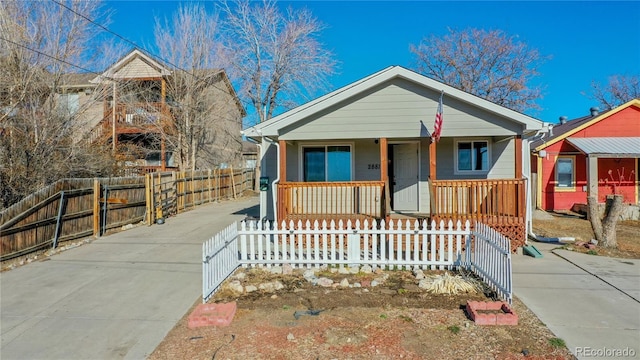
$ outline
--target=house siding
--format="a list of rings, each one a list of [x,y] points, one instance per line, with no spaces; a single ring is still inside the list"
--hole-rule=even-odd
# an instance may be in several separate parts
[[[103,102],[96,93],[96,90],[92,90],[93,92],[87,95],[82,91],[78,92],[79,96],[79,110],[75,117],[77,129],[74,136],[74,141],[78,142],[84,139],[87,133],[91,132],[91,129],[98,125],[104,116],[104,107]]]
[[[419,212],[426,214],[430,213],[430,199],[429,176],[430,167],[429,166],[429,146],[430,142],[429,139],[421,139],[420,144],[420,154],[419,159],[420,163],[419,174]]]
[[[400,78],[396,78],[372,88],[281,130],[279,138],[285,140],[342,139],[377,138],[384,137],[391,138],[418,138],[424,134],[424,127],[431,129],[438,104],[440,93]],[[470,104],[448,97],[444,95],[444,123],[442,137],[457,136],[472,136],[481,133],[490,136],[507,136],[522,133],[523,126]]]
[[[355,141],[355,163],[354,180],[365,181],[377,181],[381,180],[380,165],[380,145],[375,143],[374,139],[369,139],[365,140],[361,140]],[[376,170],[375,165],[379,166]],[[374,165],[370,167],[370,165]]]
[[[117,71],[113,76],[115,78],[125,79],[144,78],[158,78],[162,77],[161,73],[156,69],[151,66],[140,58],[134,58],[127,64]]]
[[[613,115],[594,124],[570,136],[572,137],[636,137],[640,136],[640,109],[634,106],[630,106]]]
[[[267,177],[269,182],[269,187],[268,191],[260,191],[261,214],[261,218],[275,219],[275,215],[273,207],[273,198],[274,192],[272,186],[272,182],[278,177],[278,168],[277,149],[275,145],[271,144],[264,139],[262,142],[262,151],[263,153],[261,163],[261,177]]]
[[[241,132],[243,115],[240,108],[236,104],[234,96],[227,88],[223,80],[217,79],[215,83],[209,86],[200,96],[206,100],[207,106],[211,110],[207,116],[207,121],[203,121],[203,124],[206,128],[206,137],[198,154],[197,165],[202,168],[212,168],[222,163],[237,165],[241,163],[242,139]]]
[[[575,204],[587,204],[587,158],[564,140],[548,147],[546,158],[542,159],[542,174],[538,175],[542,182],[541,207],[549,211],[570,210]],[[607,195],[621,194],[625,203],[637,203],[636,186],[638,179],[636,172],[636,159],[617,159],[599,158],[598,163],[598,202],[605,203]],[[556,161],[559,156],[575,156],[575,188],[557,191],[556,187],[555,170]]]
[[[497,141],[490,137],[460,137],[458,138],[442,138],[437,147],[437,170],[436,178],[449,180],[464,179],[499,179],[514,178],[515,174],[515,140],[512,138],[508,140]],[[487,174],[456,174],[455,169],[455,142],[458,140],[488,140],[490,144],[491,160],[491,166]]]
[[[556,143],[546,147],[546,157],[541,159],[541,167],[532,170],[538,174],[540,203],[541,208],[548,211],[571,210],[575,204],[587,204],[587,157],[564,139]],[[639,180],[637,165],[638,159],[620,158],[622,159],[598,158],[598,202],[602,203],[606,201],[607,196],[615,193],[623,195],[624,203],[638,203]],[[569,136],[575,138],[598,137],[640,137],[640,109],[634,106],[630,106]],[[571,189],[564,189],[560,191],[556,190],[555,167],[558,156],[575,156],[575,187]],[[532,155],[532,161],[537,163],[537,155]]]

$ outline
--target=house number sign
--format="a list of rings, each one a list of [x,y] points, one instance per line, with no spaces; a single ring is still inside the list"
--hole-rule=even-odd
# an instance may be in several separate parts
[[[372,170],[373,169],[380,169],[380,164],[378,163],[374,163],[376,164],[368,164],[368,169]]]

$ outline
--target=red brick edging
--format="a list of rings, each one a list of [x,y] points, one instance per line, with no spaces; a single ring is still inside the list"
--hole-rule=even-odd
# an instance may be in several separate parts
[[[518,317],[517,315],[508,303],[497,301],[491,302],[467,301],[466,310],[472,320],[479,325],[518,325]],[[479,313],[478,310],[497,311],[501,311],[501,313]]]
[[[237,305],[235,301],[230,303],[224,303],[202,304],[196,307],[196,309],[188,316],[188,327],[191,329],[204,326],[228,326],[232,321],[237,309]]]

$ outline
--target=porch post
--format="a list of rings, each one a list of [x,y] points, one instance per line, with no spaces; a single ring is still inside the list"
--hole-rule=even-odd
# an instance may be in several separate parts
[[[286,182],[286,141],[284,140],[279,140],[279,157],[280,161],[279,172],[279,182],[282,183]]]
[[[595,197],[597,202],[598,194],[598,158],[588,155],[587,158],[587,185],[588,189],[587,194],[588,197]]]
[[[523,176],[522,168],[523,170],[522,163],[523,158],[522,149],[522,136],[520,135],[516,135],[515,138],[515,178],[520,180]]]
[[[279,179],[278,184],[285,183],[287,179],[286,176],[286,140],[278,140],[279,147],[278,145],[279,152],[278,156],[279,160],[278,179]],[[284,199],[284,193],[279,190],[281,189],[272,189],[272,191],[277,191],[276,211],[275,218],[279,221],[283,221],[285,217],[285,213],[287,205]]]
[[[380,149],[380,167],[381,181],[388,181],[388,143],[387,138],[381,138],[379,139]]]
[[[166,82],[164,78],[165,77],[161,78],[161,97],[162,111],[164,111],[165,100],[166,96]]]
[[[435,142],[432,137],[429,147],[429,167],[430,171],[429,174],[430,180],[436,180],[436,142]]]
[[[382,204],[383,208],[385,219],[390,212],[390,194],[388,172],[388,142],[387,138],[379,138],[380,152],[380,173],[381,179],[384,183],[384,203]]]

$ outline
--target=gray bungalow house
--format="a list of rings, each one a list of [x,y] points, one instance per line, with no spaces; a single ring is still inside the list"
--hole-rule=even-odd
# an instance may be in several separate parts
[[[277,220],[390,218],[411,216],[421,218],[483,221],[520,243],[524,243],[527,202],[523,169],[528,169],[528,151],[523,151],[522,138],[543,128],[542,122],[398,66],[391,66],[243,131],[244,135],[260,144],[260,159],[262,172],[261,215],[263,219]],[[440,142],[431,141],[431,133],[441,93],[443,96],[443,123]]]

